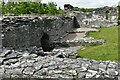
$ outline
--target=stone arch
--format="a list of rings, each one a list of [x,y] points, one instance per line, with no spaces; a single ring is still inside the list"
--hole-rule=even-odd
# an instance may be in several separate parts
[[[80,28],[80,26],[78,22],[76,17],[73,18],[74,22],[74,28]]]
[[[47,33],[43,33],[43,35],[41,39],[41,46],[44,52],[45,51],[50,51],[50,46],[49,35]]]
[[[109,17],[110,16],[108,16],[110,12],[109,12],[108,8],[105,12],[105,16],[107,21]]]

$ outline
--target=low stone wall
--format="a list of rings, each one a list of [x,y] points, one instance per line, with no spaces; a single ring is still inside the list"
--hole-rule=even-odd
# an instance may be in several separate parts
[[[84,80],[89,80],[86,78],[96,78],[91,80],[96,80],[97,77],[100,80],[118,80],[120,77],[120,71],[118,71],[120,68],[118,65],[119,65],[119,63],[112,61],[101,61],[91,60],[84,58],[70,58],[58,56],[55,55],[51,56],[50,53],[54,53],[55,51],[47,53],[50,55],[41,55],[40,57],[40,54],[44,54],[42,51],[37,53],[29,53],[28,51],[20,52],[12,50],[3,50],[3,53],[0,54],[0,79],[5,78],[10,78],[16,80],[17,80],[20,78],[28,79],[31,78],[43,78],[41,79],[49,78],[53,78],[51,79],[58,78],[56,79],[61,78],[75,80],[74,78],[80,78],[78,79],[84,78]],[[64,52],[64,48],[63,51],[61,48],[61,51],[57,51],[57,54]],[[104,79],[106,78],[112,78],[110,79]]]
[[[95,40],[91,38],[81,38],[78,40],[74,40],[70,41],[72,40],[62,41],[58,41],[54,42],[54,44],[64,47],[68,47],[81,46],[85,46],[89,44],[98,44],[98,45],[106,43],[105,42],[105,40],[100,39],[102,40]]]

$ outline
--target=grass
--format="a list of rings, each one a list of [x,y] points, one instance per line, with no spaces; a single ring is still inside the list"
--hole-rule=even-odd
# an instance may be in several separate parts
[[[95,38],[96,39],[102,39],[106,40],[106,43],[102,45],[98,45],[94,46],[93,45],[89,45],[86,47],[85,48],[85,49],[78,50],[77,53],[80,57],[82,57],[90,59],[101,60],[105,60],[118,61],[118,27],[112,27],[106,28],[108,27],[102,27],[104,28],[100,28],[100,32],[90,32],[87,37],[91,37],[90,36]]]

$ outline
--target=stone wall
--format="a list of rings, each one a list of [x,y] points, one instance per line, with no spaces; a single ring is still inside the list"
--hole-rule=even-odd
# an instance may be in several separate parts
[[[17,49],[22,48],[26,48],[34,46],[40,47],[41,45],[41,39],[43,35],[44,37],[44,33],[48,35],[49,39],[48,37],[49,44],[48,45],[52,44],[53,41],[59,38],[65,34],[67,30],[68,31],[72,29],[73,27],[74,29],[74,17],[70,17],[69,15],[69,17],[65,16],[55,17],[51,16],[47,17],[45,16],[41,16],[43,17],[14,17],[4,18],[2,21],[3,34],[4,36],[2,42],[3,40],[3,47],[9,47]]]
[[[58,50],[54,50],[53,52],[49,53],[48,54],[50,55],[43,56],[39,56],[35,53],[30,53],[26,51],[22,52],[20,52],[12,50],[4,50],[3,53],[0,54],[0,79],[3,80],[37,80],[33,78],[38,78],[38,80],[42,80],[40,79],[46,80],[45,78],[51,78],[49,80],[53,79],[58,80],[94,80],[119,80],[120,78],[120,67],[118,66],[120,63],[119,63],[112,61],[104,61],[98,60],[100,61],[85,59],[87,58],[65,58],[67,57],[62,58],[59,56],[55,56],[57,55],[51,56],[50,54],[55,52],[56,51],[58,55],[60,53],[65,53],[63,52],[58,52]],[[61,79],[58,79],[59,77]],[[39,53],[42,54],[44,53]],[[61,51],[63,51],[62,49]],[[57,79],[55,79],[56,77]],[[71,52],[71,49],[70,50]],[[20,79],[21,78],[23,79]]]
[[[91,12],[87,12],[83,13],[85,12],[73,11],[68,11],[67,14],[68,16],[68,14],[71,15],[75,16],[76,17],[78,22],[81,28],[82,27],[100,27],[104,26],[108,27],[112,26],[116,26],[117,24],[118,13],[117,8],[111,7],[104,7],[102,8],[97,8],[95,9]],[[106,19],[106,13],[107,9],[109,13],[108,14],[108,19]]]
[[[47,45],[49,47],[47,48],[53,47],[52,42],[60,38],[64,35],[70,30],[74,28],[85,27],[93,27],[95,28],[104,26],[108,27],[112,26],[116,26],[117,24],[117,10],[116,8],[112,8],[106,7],[108,8],[104,7],[106,8],[98,8],[96,9],[92,12],[84,13],[77,11],[69,10],[71,11],[66,12],[66,15],[57,17],[53,16],[49,16],[31,17],[14,17],[4,18],[2,21],[3,33],[4,35],[2,44],[3,42],[3,47],[10,47],[18,49],[21,48],[27,48],[33,46],[41,47],[41,39],[43,39],[42,41],[43,45]],[[106,20],[105,13],[106,10],[109,10],[108,20]],[[45,33],[47,37],[45,40]]]
[[[97,27],[106,26],[107,27],[112,26],[116,26],[117,24],[117,14],[116,16],[112,15],[114,16],[110,15],[108,17],[108,21],[105,16],[106,15],[102,16],[98,14],[97,15],[93,13],[79,13],[81,12],[77,13],[77,15],[75,12],[75,15],[79,23],[80,27]]]

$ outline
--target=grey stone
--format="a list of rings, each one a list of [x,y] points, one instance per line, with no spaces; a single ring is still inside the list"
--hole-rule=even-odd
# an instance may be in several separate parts
[[[65,58],[66,56],[62,53],[64,52],[58,52],[55,56],[54,54],[55,57],[60,58]]]
[[[3,76],[3,80],[5,78],[11,78],[11,74],[4,74]]]
[[[10,75],[14,73],[14,70],[12,69],[6,69],[5,73],[7,74],[11,74]]]
[[[37,70],[41,69],[43,66],[44,65],[40,62],[36,62],[35,64],[34,62],[34,68]]]
[[[32,58],[35,58],[39,56],[36,54],[30,54],[31,59]]]
[[[78,78],[85,78],[86,74],[88,73],[86,72],[81,72],[79,73],[78,74]]]
[[[50,60],[49,65],[56,65],[56,61],[51,61]]]
[[[2,65],[4,60],[5,59],[0,57],[0,65]]]
[[[99,64],[100,62],[95,60],[91,60],[91,63],[94,64]]]
[[[26,61],[21,63],[21,67],[24,67],[22,68],[27,67],[32,67],[33,66],[33,62],[28,62]]]
[[[95,76],[97,73],[97,71],[92,70],[88,70],[88,72],[92,73],[92,76]]]
[[[69,70],[69,73],[73,75],[73,76],[77,76],[77,74],[76,70]]]
[[[82,67],[78,69],[77,72],[84,72],[88,70],[86,67]]]
[[[33,74],[35,70],[35,69],[31,67],[28,67],[24,69],[23,73],[27,75],[33,75]]]
[[[39,61],[41,61],[39,62],[43,61],[44,57],[40,56],[39,56],[35,58],[34,58],[36,62]]]
[[[25,58],[30,58],[30,53],[28,51],[24,51],[22,57]]]
[[[62,74],[64,72],[61,70],[49,70],[48,74],[52,75],[55,74]]]
[[[4,68],[0,68],[0,78],[1,80],[4,76],[4,73],[5,69]]]
[[[23,73],[22,74],[23,68],[16,68],[14,69],[7,69],[5,73],[7,74],[16,75],[22,75]]]
[[[54,66],[50,66],[49,65],[48,70],[53,70],[58,69],[58,66],[56,65]]]
[[[11,52],[13,51],[9,50],[4,49],[2,53],[0,53],[0,56],[3,57],[8,56],[6,55],[13,53]]]
[[[6,61],[4,61],[4,64],[8,65],[6,64],[10,65],[11,63],[15,64],[14,63],[18,62],[18,59],[10,59]]]
[[[26,61],[23,60],[19,63],[22,65],[19,65],[23,68],[27,67],[28,66]]]
[[[89,69],[98,71],[99,69],[99,64],[93,64],[89,66]]]
[[[47,75],[48,71],[47,70],[49,69],[46,68],[44,68],[34,73],[34,76],[41,76],[44,75],[42,76]]]
[[[117,76],[118,75],[118,71],[117,71],[114,69],[107,69],[107,74],[114,76],[114,75]]]
[[[33,53],[37,55],[42,55],[40,56],[44,55],[43,56],[45,55],[42,48],[40,48],[42,47],[38,48],[35,46],[30,48],[27,50],[31,53]]]
[[[20,56],[17,55],[20,55],[16,52],[12,51],[12,53],[7,55],[6,58],[7,59],[14,59]]]
[[[22,79],[22,76],[21,75],[13,74],[12,73],[11,78],[12,78],[16,79],[21,77]]]
[[[47,67],[55,65],[57,63],[54,61],[50,61],[50,62],[43,65],[43,67]]]
[[[45,67],[49,67],[50,66],[49,63],[46,63],[42,66]]]
[[[72,64],[76,63],[75,59],[64,58],[64,63]]]
[[[13,68],[17,68],[21,66],[21,63],[19,62],[14,63],[16,64],[11,64],[11,65]]]
[[[76,63],[75,64],[71,64],[71,66],[70,67],[74,69],[76,68],[80,68],[81,66]]]
[[[87,73],[85,77],[86,78],[93,78],[95,76],[91,73]]]
[[[106,71],[107,67],[107,65],[103,63],[100,63],[99,66],[99,70],[104,71]]]
[[[73,80],[73,76],[68,75],[64,74],[59,74],[59,78],[72,78]]]
[[[24,68],[15,68],[13,71],[15,72],[12,74],[16,74],[20,75],[21,74],[22,76],[22,72]]]
[[[110,68],[114,68],[114,70],[117,66],[117,64],[113,63],[109,63],[108,66]]]
[[[118,76],[118,80],[120,80],[120,76]]]
[[[100,78],[100,75],[98,74],[96,74],[95,78]]]
[[[87,68],[90,66],[89,63],[82,63],[81,66]]]
[[[67,65],[58,65],[59,69],[62,69],[69,68],[69,65],[65,64]]]
[[[61,58],[55,58],[55,61],[57,62],[61,62],[65,59]]]

